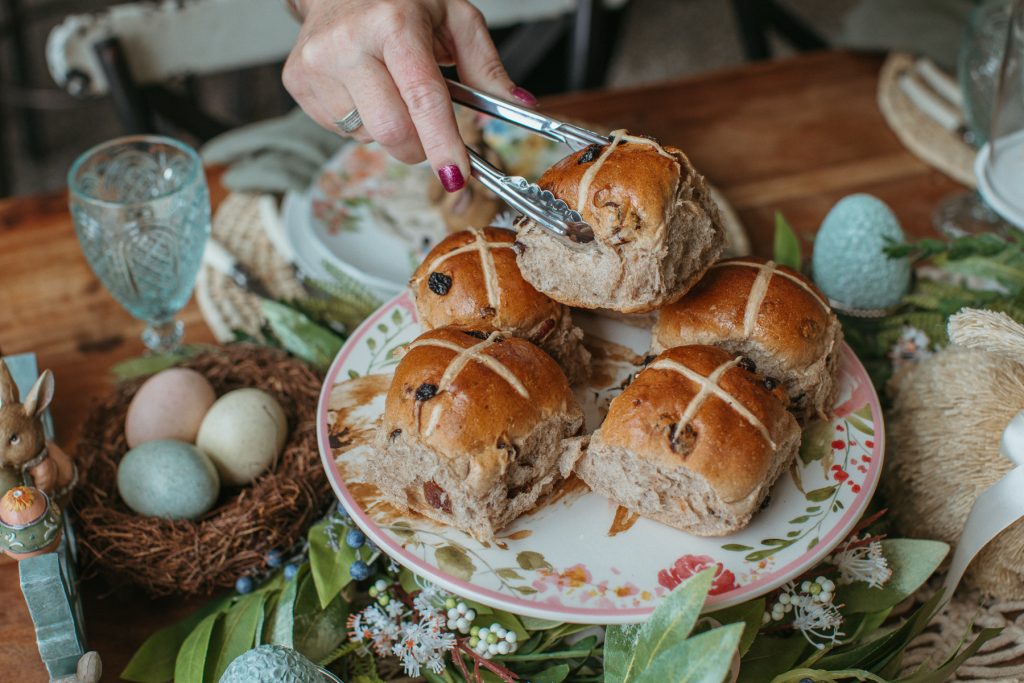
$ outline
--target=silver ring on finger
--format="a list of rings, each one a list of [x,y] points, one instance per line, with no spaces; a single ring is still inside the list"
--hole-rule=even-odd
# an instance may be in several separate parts
[[[363,122],[357,108],[354,108],[342,118],[335,121],[335,125],[345,134],[351,134],[363,126]]]

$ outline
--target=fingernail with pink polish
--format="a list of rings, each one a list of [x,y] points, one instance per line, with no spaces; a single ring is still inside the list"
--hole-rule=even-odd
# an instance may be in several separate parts
[[[443,167],[438,170],[438,175],[442,185],[447,192],[455,192],[463,188],[465,184],[464,176],[458,166],[454,164],[450,164]]]
[[[511,95],[528,106],[533,106],[537,104],[538,100],[532,93],[525,89],[517,86],[513,89]]]

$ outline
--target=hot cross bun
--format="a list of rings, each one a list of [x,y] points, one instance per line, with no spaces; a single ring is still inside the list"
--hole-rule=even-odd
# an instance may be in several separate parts
[[[712,344],[750,359],[762,373],[779,381],[790,397],[791,408],[802,423],[817,416],[826,417],[835,399],[842,329],[826,298],[811,281],[792,269],[755,256],[720,261],[680,300],[663,308],[653,332],[653,346],[655,353],[667,348],[689,344]]]
[[[369,478],[389,500],[487,541],[526,510],[571,471],[571,460],[563,455],[563,441],[577,434],[583,427],[583,414],[562,371],[550,356],[527,341],[502,333],[446,327],[426,332],[409,345],[397,367],[386,401]]]
[[[610,144],[588,148],[565,157],[542,175],[537,184],[579,211],[595,231],[595,241],[579,245],[555,236],[530,220],[518,224],[518,263],[525,278],[540,291],[569,306],[633,313],[650,311],[682,296],[720,255],[724,238],[721,217],[704,180],[680,149],[665,147],[653,139],[615,130]]]
[[[686,346],[669,349],[651,361],[611,403],[605,420],[574,467],[577,474],[594,490],[634,512],[697,535],[714,536],[732,533],[747,525],[780,474],[789,466],[798,451],[801,433],[795,418],[786,410],[785,395],[779,387],[753,371],[746,360],[713,346]]]
[[[550,353],[562,367],[572,383],[586,379],[590,368],[590,355],[581,342],[583,334],[573,323],[570,312],[566,307],[538,291],[522,277],[512,248],[516,233],[506,229],[489,227],[482,229],[471,229],[452,234],[433,248],[412,276],[410,283],[420,321],[425,329],[454,325],[477,329],[493,329],[531,341]]]

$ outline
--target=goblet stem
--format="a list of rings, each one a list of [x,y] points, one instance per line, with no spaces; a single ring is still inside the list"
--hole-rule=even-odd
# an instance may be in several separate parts
[[[172,318],[167,320],[150,322],[141,335],[143,341],[147,348],[156,353],[167,353],[179,349],[184,333],[184,324],[180,321]]]
[[[936,207],[933,217],[934,226],[942,233],[951,238],[988,233],[993,233],[1005,236],[1011,232],[1011,226],[990,208],[977,192],[969,191],[948,196]]]

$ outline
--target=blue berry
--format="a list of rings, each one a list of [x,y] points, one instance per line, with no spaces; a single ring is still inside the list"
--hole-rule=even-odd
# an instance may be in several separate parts
[[[353,529],[348,531],[346,538],[346,544],[352,548],[357,549],[363,546],[366,541],[365,535],[359,529]]]
[[[297,574],[299,569],[298,565],[294,564],[287,564],[284,569],[284,577],[286,580],[290,580],[294,578]]]
[[[350,567],[350,574],[353,580],[358,581],[362,581],[369,577],[370,573],[370,568],[366,563],[360,560],[356,560]]]
[[[339,516],[343,519],[348,519],[349,515],[343,504],[339,501],[336,505],[336,509]]]
[[[815,683],[814,679],[808,678],[804,678],[799,681],[799,683]]]
[[[253,579],[248,576],[241,576],[236,581],[235,588],[238,593],[243,594],[249,593],[253,590],[254,584]]]
[[[271,568],[277,568],[283,563],[284,557],[283,552],[279,549],[274,548],[268,552],[265,559],[267,566]]]

